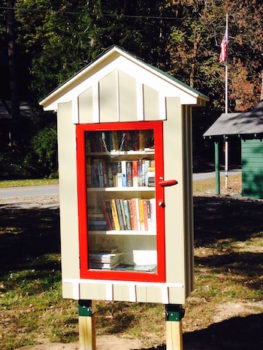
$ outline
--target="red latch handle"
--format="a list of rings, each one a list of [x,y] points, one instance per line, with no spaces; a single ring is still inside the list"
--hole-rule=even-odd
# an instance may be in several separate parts
[[[160,180],[159,185],[163,187],[172,186],[176,185],[178,183],[177,180],[168,180],[166,181],[161,181]]]

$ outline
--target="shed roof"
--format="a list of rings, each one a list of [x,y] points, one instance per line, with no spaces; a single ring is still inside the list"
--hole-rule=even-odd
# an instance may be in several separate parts
[[[206,137],[226,136],[239,135],[254,135],[263,134],[263,99],[259,103],[252,111],[240,113],[229,113],[227,114],[223,113],[202,136]]]
[[[93,74],[96,69],[100,69],[103,65],[108,63],[110,58],[114,59],[120,56],[125,57],[139,66],[154,74],[165,81],[187,93],[197,99],[205,102],[209,100],[207,96],[201,93],[163,71],[151,65],[146,63],[132,54],[129,53],[118,46],[114,45],[107,49],[92,62],[86,66],[71,78],[57,88],[46,97],[40,101],[40,105],[42,105],[45,109],[56,101],[62,96],[71,90],[85,80],[89,78]]]

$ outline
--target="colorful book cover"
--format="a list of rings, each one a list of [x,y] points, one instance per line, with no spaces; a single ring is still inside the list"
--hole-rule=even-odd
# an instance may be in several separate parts
[[[130,209],[128,200],[123,200],[123,205],[125,217],[126,220],[127,230],[131,230],[132,228],[131,224]]]
[[[136,160],[132,162],[132,173],[133,187],[138,187],[138,161]]]
[[[114,199],[111,199],[111,205],[112,213],[115,229],[115,230],[119,231],[120,229],[120,224],[118,219],[118,215],[116,206],[115,201]]]
[[[105,218],[106,219],[107,227],[108,230],[112,230],[112,227],[110,217],[109,217],[105,202],[106,201],[102,200],[102,207]]]
[[[138,230],[137,214],[136,209],[136,199],[134,198],[130,200],[129,199],[130,216],[131,226],[132,230]]]
[[[123,187],[122,174],[122,164],[121,162],[117,162],[117,187]]]
[[[133,187],[133,167],[132,169],[133,163],[131,161],[127,161],[126,164],[126,175],[127,183],[127,187]]]
[[[147,200],[143,200],[144,216],[144,225],[145,231],[148,231],[149,227],[148,226],[148,222],[147,207]]]
[[[127,224],[124,208],[124,204],[123,202],[125,201],[121,200],[120,199],[120,203],[121,209],[122,217],[124,225],[124,230],[125,230],[129,229],[127,228]]]
[[[140,230],[143,231],[145,230],[144,217],[144,201],[143,199],[139,199],[139,218],[140,226]]]
[[[126,166],[126,161],[121,161],[121,165],[122,181],[122,187],[127,187],[127,181]]]
[[[135,198],[135,203],[136,213],[136,217],[138,230],[142,229],[140,227],[140,217],[139,202],[139,198]]]
[[[121,230],[125,230],[124,223],[122,215],[120,200],[121,199],[115,199],[116,206],[118,218],[119,223],[120,227]]]
[[[104,202],[105,204],[107,213],[110,220],[110,225],[111,223],[112,230],[115,230],[115,226],[112,213],[110,201],[109,200],[105,200]]]

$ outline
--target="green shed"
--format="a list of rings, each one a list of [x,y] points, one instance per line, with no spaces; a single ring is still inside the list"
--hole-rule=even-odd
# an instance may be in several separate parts
[[[242,195],[247,197],[256,198],[263,198],[263,144],[262,139],[253,139],[249,140],[243,139],[241,142],[241,148],[242,170]]]
[[[242,113],[234,113],[222,114],[207,131],[202,135],[206,138],[210,138],[217,141],[223,138],[231,140],[234,137],[239,137],[241,141],[242,177],[242,196],[253,198],[263,198],[263,100],[261,100],[257,106],[251,111]]]

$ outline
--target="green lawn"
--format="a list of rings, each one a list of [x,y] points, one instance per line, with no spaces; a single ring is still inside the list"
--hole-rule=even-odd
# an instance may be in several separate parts
[[[24,180],[1,180],[0,183],[0,188],[14,187],[27,186],[32,186],[49,185],[58,184],[59,180],[57,179],[26,179]]]

